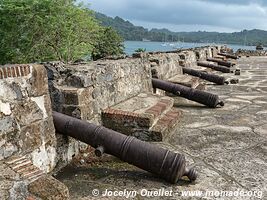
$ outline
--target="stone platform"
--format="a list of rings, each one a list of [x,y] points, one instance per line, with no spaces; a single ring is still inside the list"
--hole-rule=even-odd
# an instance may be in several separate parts
[[[198,87],[200,83],[199,78],[184,74],[179,74],[167,80],[173,83],[179,84],[189,87],[194,88],[194,89]]]
[[[116,105],[110,107],[102,111],[102,121],[104,126],[125,134],[134,136],[142,140],[147,141],[162,141],[180,120],[181,111],[173,107],[173,99],[169,97],[156,95],[147,93],[140,93],[140,94]]]
[[[178,124],[175,129],[163,142],[157,144],[165,147],[185,154],[187,160],[189,165],[194,165],[199,173],[199,177],[194,183],[190,183],[185,180],[181,180],[177,184],[173,185],[155,177],[151,174],[115,159],[111,159],[112,161],[105,162],[105,160],[87,160],[87,154],[57,175],[58,179],[68,186],[70,191],[71,199],[124,199],[126,198],[95,196],[92,195],[93,188],[99,190],[101,195],[106,189],[111,190],[134,190],[139,191],[144,188],[153,190],[160,189],[170,190],[174,192],[173,196],[169,197],[155,197],[149,199],[200,199],[200,197],[182,197],[182,191],[253,191],[255,196],[243,196],[233,197],[209,196],[204,199],[238,199],[242,200],[251,199],[266,199],[267,186],[266,182],[267,176],[267,137],[267,57],[250,57],[239,59],[236,67],[241,69],[241,75],[227,74],[217,73],[230,78],[239,78],[239,84],[219,86],[215,85],[208,85],[206,90],[218,94],[225,102],[224,108],[211,109],[196,103],[177,97],[176,96],[174,106],[183,111],[183,117]],[[136,199],[147,199],[137,194]]]

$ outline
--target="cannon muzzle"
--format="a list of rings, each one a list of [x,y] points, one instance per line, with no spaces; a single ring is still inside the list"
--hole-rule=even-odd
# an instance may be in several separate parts
[[[225,61],[219,59],[211,58],[207,58],[207,61],[215,62],[219,64],[217,65],[220,65],[225,66],[230,68],[230,67],[234,65],[233,63]]]
[[[183,73],[185,73],[193,76],[198,77],[205,80],[215,83],[219,85],[221,85],[228,84],[228,83],[225,79],[224,77],[213,74],[210,74],[206,72],[203,72],[201,71],[188,68],[183,67],[185,68],[183,68]]]
[[[226,53],[218,53],[218,55],[225,56],[226,58],[237,59],[239,58],[235,55],[230,54]]]
[[[231,69],[227,67],[221,66],[220,66],[206,62],[197,62],[197,65],[200,66],[210,68],[214,70],[219,71],[225,73],[231,73]]]
[[[169,92],[178,96],[180,96],[193,101],[200,103],[209,107],[214,108],[218,105],[224,106],[224,104],[221,100],[220,102],[219,99],[218,95],[213,94],[199,90],[187,87],[179,84],[175,84],[170,82],[152,78],[152,84],[154,88],[162,89],[163,90]]]
[[[105,153],[113,155],[128,163],[155,174],[169,182],[175,183],[183,176],[187,176],[192,182],[198,177],[195,169],[191,168],[189,169],[185,167],[185,156],[181,154],[173,152],[155,145],[137,139],[131,136],[127,136],[113,130],[71,117],[57,112],[53,112],[53,119],[56,131],[61,134],[69,136],[86,143],[97,149],[94,151],[98,157]]]

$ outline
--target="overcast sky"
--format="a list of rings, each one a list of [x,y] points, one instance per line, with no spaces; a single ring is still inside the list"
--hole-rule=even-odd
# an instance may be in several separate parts
[[[209,31],[230,32],[239,31],[245,29],[260,29],[267,30],[267,0],[82,0],[85,2],[90,4],[90,8],[94,10],[113,17],[118,16],[130,21],[136,25],[140,25],[146,28],[167,28],[173,31]]]

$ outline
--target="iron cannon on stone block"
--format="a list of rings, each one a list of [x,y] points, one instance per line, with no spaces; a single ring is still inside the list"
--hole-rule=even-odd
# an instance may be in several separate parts
[[[170,82],[152,78],[152,84],[154,88],[157,88],[171,93],[175,95],[180,96],[193,101],[200,103],[209,107],[214,108],[218,105],[224,106],[224,102],[220,101],[218,95],[213,94],[199,90],[184,86],[179,84],[175,84]]]
[[[95,153],[98,157],[105,153],[110,154],[119,158],[123,161],[155,174],[169,182],[175,183],[183,176],[187,176],[192,182],[198,177],[195,169],[191,168],[189,169],[185,167],[185,156],[154,145],[140,140],[134,137],[125,135],[107,128],[100,126],[65,115],[57,112],[53,112],[53,120],[57,133],[69,136],[86,143],[96,148]]]
[[[210,68],[214,70],[219,71],[225,73],[231,73],[231,69],[227,67],[222,66],[218,66],[218,65],[205,62],[199,62],[201,61],[197,62],[197,65],[200,66]]]
[[[215,62],[219,64],[217,65],[220,65],[225,66],[230,68],[230,67],[234,65],[234,63],[229,62],[218,59],[212,58],[207,58],[207,61]]]
[[[219,85],[221,85],[228,84],[228,83],[225,79],[224,77],[213,74],[210,74],[206,72],[204,72],[197,70],[192,69],[184,67],[182,70],[184,71],[182,72],[193,76],[198,77],[205,80],[215,83]]]
[[[235,55],[230,54],[226,53],[218,53],[218,55],[225,56],[226,58],[237,59],[239,58]]]

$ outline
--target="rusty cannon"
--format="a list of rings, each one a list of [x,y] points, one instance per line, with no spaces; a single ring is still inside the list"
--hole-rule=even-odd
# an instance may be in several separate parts
[[[199,62],[201,61],[197,62],[197,65],[200,66],[210,68],[214,70],[219,71],[225,73],[231,73],[231,69],[227,67],[221,66],[215,65],[217,64],[213,64],[206,62]]]
[[[219,59],[211,58],[207,58],[207,61],[215,62],[219,65],[229,67],[229,68],[234,65],[233,63],[225,61]]]
[[[225,56],[227,58],[235,59],[235,60],[239,58],[235,55],[230,54],[226,53],[217,53],[218,55]]]
[[[110,154],[121,159],[121,160],[157,175],[162,178],[171,183],[175,183],[183,176],[187,176],[192,182],[198,177],[194,168],[186,168],[185,163],[185,156],[181,154],[173,152],[155,145],[140,140],[134,137],[125,135],[107,128],[74,118],[57,112],[53,112],[53,120],[57,133],[69,136],[86,143],[95,148],[95,155],[100,156],[104,153]]]
[[[152,78],[152,84],[154,88],[157,88],[173,94],[179,96],[183,97],[190,100],[194,101],[212,108],[219,106],[217,105],[224,106],[224,102],[219,100],[219,99],[218,95],[217,95],[199,90],[187,87],[179,84],[175,84],[170,82],[158,79]]]
[[[206,72],[204,72],[197,70],[192,69],[184,67],[182,70],[184,71],[182,72],[193,76],[198,77],[202,79],[207,80],[207,81],[215,83],[219,85],[229,84],[229,82],[225,80],[225,78],[224,77],[213,74],[210,74]]]

